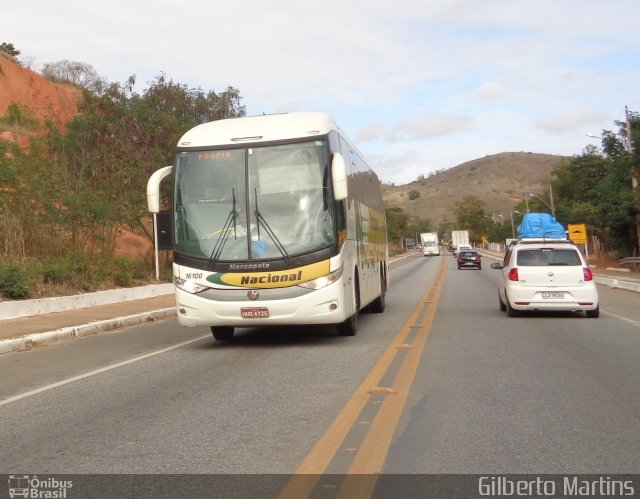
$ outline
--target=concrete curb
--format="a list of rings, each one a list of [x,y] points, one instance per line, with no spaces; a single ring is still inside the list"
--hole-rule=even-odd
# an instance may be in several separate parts
[[[640,283],[632,281],[624,280],[613,278],[594,275],[594,279],[596,283],[608,286],[611,288],[618,288],[640,293]]]
[[[13,319],[56,312],[86,308],[97,306],[149,298],[174,293],[175,289],[173,283],[151,285],[129,288],[121,288],[77,295],[27,300],[13,300],[0,302],[0,320],[7,319]]]
[[[175,307],[163,309],[110,319],[92,322],[77,326],[70,326],[47,332],[31,334],[15,338],[0,341],[0,354],[28,350],[38,345],[42,345],[54,343],[65,340],[75,339],[110,330],[174,316],[177,313]]]

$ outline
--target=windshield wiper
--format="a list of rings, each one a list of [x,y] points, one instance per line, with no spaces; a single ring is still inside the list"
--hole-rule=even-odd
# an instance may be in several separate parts
[[[185,240],[189,240],[189,236],[186,209],[179,199],[176,204],[176,211],[177,215],[176,217],[179,221],[180,227],[181,233],[182,231],[182,236]]]
[[[323,209],[325,211],[327,211],[329,207],[328,194],[328,166],[325,166],[323,177],[322,185]]]
[[[235,189],[232,189],[232,208],[228,215],[220,235],[216,241],[208,261],[209,268],[213,261],[217,261],[220,257],[225,244],[232,230],[234,234],[234,238],[237,239],[237,227],[236,220],[239,213],[236,208],[236,204]]]
[[[293,264],[292,260],[290,256],[283,245],[269,225],[259,210],[258,203],[257,189],[254,190],[255,202],[255,209],[254,214],[256,218],[257,222],[257,230],[258,240],[260,240],[260,225],[262,225],[267,233],[274,243],[276,247],[282,255],[287,263],[291,265]]]

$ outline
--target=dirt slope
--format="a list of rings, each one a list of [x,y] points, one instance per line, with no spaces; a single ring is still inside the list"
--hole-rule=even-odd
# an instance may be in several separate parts
[[[15,102],[30,108],[42,124],[48,119],[62,129],[64,124],[76,115],[78,111],[78,103],[81,97],[81,90],[69,84],[61,84],[50,82],[40,75],[28,69],[22,67],[10,58],[0,53],[0,115],[4,115],[9,105]]]
[[[78,113],[78,105],[83,93],[73,85],[54,83],[46,79],[37,73],[22,67],[10,58],[0,52],[0,116],[4,115],[9,105],[15,102],[27,107],[33,111],[37,119],[43,124],[48,120],[54,123],[62,130],[65,124]],[[145,255],[152,249],[152,245],[146,236],[124,229],[120,234],[117,241],[117,254],[133,258]],[[23,145],[27,145],[30,138],[17,134],[13,131],[0,129],[0,140],[18,141]]]

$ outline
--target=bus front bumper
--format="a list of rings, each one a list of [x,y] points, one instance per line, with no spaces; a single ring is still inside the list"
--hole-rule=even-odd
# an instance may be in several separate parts
[[[177,316],[180,324],[187,327],[206,326],[226,326],[243,327],[283,325],[338,324],[354,313],[345,303],[343,296],[351,296],[343,289],[344,283],[340,281],[302,296],[272,300],[253,300],[223,301],[206,298],[176,288]]]

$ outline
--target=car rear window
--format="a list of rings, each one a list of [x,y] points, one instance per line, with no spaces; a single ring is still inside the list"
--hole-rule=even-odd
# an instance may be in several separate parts
[[[473,251],[462,251],[460,254],[461,257],[473,257],[477,256],[477,252]]]
[[[562,249],[544,248],[542,249],[531,249],[519,251],[517,255],[517,265],[520,266],[581,266],[582,263],[577,251],[573,249]]]

